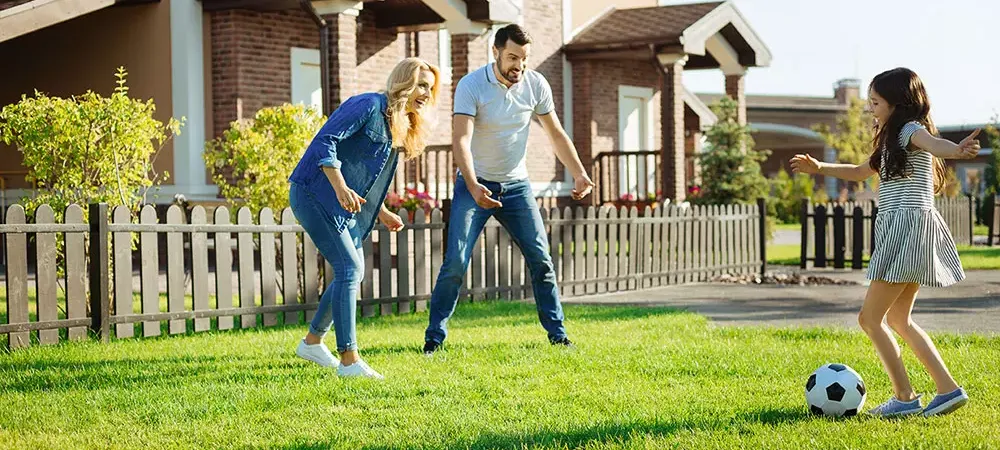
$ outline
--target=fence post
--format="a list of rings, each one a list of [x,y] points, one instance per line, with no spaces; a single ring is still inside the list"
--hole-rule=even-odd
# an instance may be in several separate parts
[[[852,245],[852,270],[862,270],[863,263],[864,239],[864,213],[863,208],[859,205],[855,205],[853,212],[853,231],[854,237]]]
[[[808,211],[810,200],[808,199],[803,199],[801,203],[800,219],[801,223],[800,242],[801,240],[800,255],[800,269],[807,269],[808,255],[808,238],[809,234],[808,223]]]
[[[969,221],[968,229],[969,233],[969,244],[970,246],[974,245],[974,241],[975,213],[975,206],[974,197],[972,194],[968,194],[967,197],[969,201],[968,203]]]
[[[838,204],[834,209],[833,229],[834,233],[834,268],[841,269],[845,267],[846,237],[846,222],[845,209],[842,204]]]
[[[994,213],[996,200],[996,195],[992,194],[988,199],[988,212],[986,216],[988,230],[987,245],[992,247],[995,233],[996,221],[994,217]]]
[[[767,254],[766,250],[767,240],[767,232],[766,228],[767,222],[767,217],[766,202],[764,198],[759,198],[757,199],[759,230],[759,242],[761,265],[760,273],[763,277],[767,271]]]
[[[975,204],[974,207],[975,214],[974,219],[974,224],[978,225],[983,223],[982,221],[983,219],[981,213],[980,215],[982,205],[981,202],[981,197],[977,196],[973,196]]]
[[[827,213],[825,205],[818,205],[814,211],[815,237],[815,246],[814,267],[821,268],[826,268],[826,231]]]
[[[874,254],[876,239],[876,221],[879,207],[878,209],[877,203],[875,200],[871,200],[872,206],[872,212],[870,218],[870,230],[871,234],[870,247],[870,255]]]
[[[92,321],[91,329],[98,337],[101,342],[108,342],[110,331],[109,290],[110,286],[109,277],[109,270],[108,205],[104,203],[90,203],[89,208],[90,240],[89,253],[90,265],[89,269],[90,287],[90,301]]]

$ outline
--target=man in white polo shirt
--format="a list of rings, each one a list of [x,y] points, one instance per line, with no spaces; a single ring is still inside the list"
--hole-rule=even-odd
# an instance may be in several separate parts
[[[546,233],[528,175],[526,164],[527,140],[532,115],[537,116],[552,142],[557,157],[571,172],[576,183],[571,196],[578,201],[588,195],[594,186],[556,115],[550,86],[541,74],[526,67],[531,48],[531,38],[519,25],[511,24],[497,31],[492,51],[496,61],[466,75],[459,81],[455,92],[453,124],[453,151],[459,170],[450,213],[447,251],[431,298],[429,326],[426,330],[424,352],[429,355],[438,349],[447,334],[446,323],[453,313],[475,243],[490,216],[494,216],[503,225],[522,252],[528,264],[539,318],[552,344],[571,346],[563,324],[563,315]]]

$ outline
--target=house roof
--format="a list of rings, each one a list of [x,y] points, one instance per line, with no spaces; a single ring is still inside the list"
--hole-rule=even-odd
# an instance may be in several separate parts
[[[48,27],[117,4],[137,3],[146,0],[0,0],[0,43],[28,33]]]
[[[680,38],[684,31],[700,19],[724,2],[709,2],[683,5],[626,9],[615,9],[579,34],[567,45],[567,49],[579,49],[591,47],[608,46],[616,44],[680,44]]]
[[[749,109],[790,110],[835,112],[846,111],[848,106],[832,97],[789,96],[781,95],[745,95],[748,110]],[[725,95],[720,93],[697,93],[698,97],[707,104],[711,104]]]
[[[746,67],[770,65],[770,52],[731,1],[727,1],[625,9],[611,9],[584,29],[570,42],[563,47],[569,58],[591,58],[595,57],[619,59],[633,58],[650,58],[654,54],[682,54],[688,57],[686,68],[698,69],[717,68],[725,64]]]

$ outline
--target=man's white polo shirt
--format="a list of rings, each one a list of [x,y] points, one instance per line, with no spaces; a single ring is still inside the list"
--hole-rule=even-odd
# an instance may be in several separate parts
[[[533,70],[524,70],[521,81],[508,88],[498,81],[493,67],[495,63],[490,63],[461,78],[456,88],[454,102],[454,113],[475,117],[471,148],[474,168],[478,176],[489,181],[504,182],[529,179],[526,164],[526,147],[532,114],[545,115],[554,111],[551,87],[541,74]]]

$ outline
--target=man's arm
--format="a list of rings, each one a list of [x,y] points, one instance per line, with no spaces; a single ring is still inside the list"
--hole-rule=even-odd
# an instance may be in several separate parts
[[[471,143],[474,121],[474,117],[462,114],[454,114],[453,118],[452,145],[452,149],[456,164],[467,183],[472,182],[476,182],[477,176],[472,162],[471,147]]]
[[[479,183],[474,169],[470,147],[473,130],[474,118],[457,112],[453,117],[453,152],[456,164],[465,180],[466,186],[476,202],[480,207],[488,209],[502,206],[501,202],[491,198],[492,192],[487,188]]]
[[[589,194],[594,185],[587,173],[579,157],[574,145],[566,133],[554,111],[538,116],[541,123],[554,147],[554,152],[556,156],[571,173],[575,182],[575,187],[573,193],[573,198],[578,201]]]

